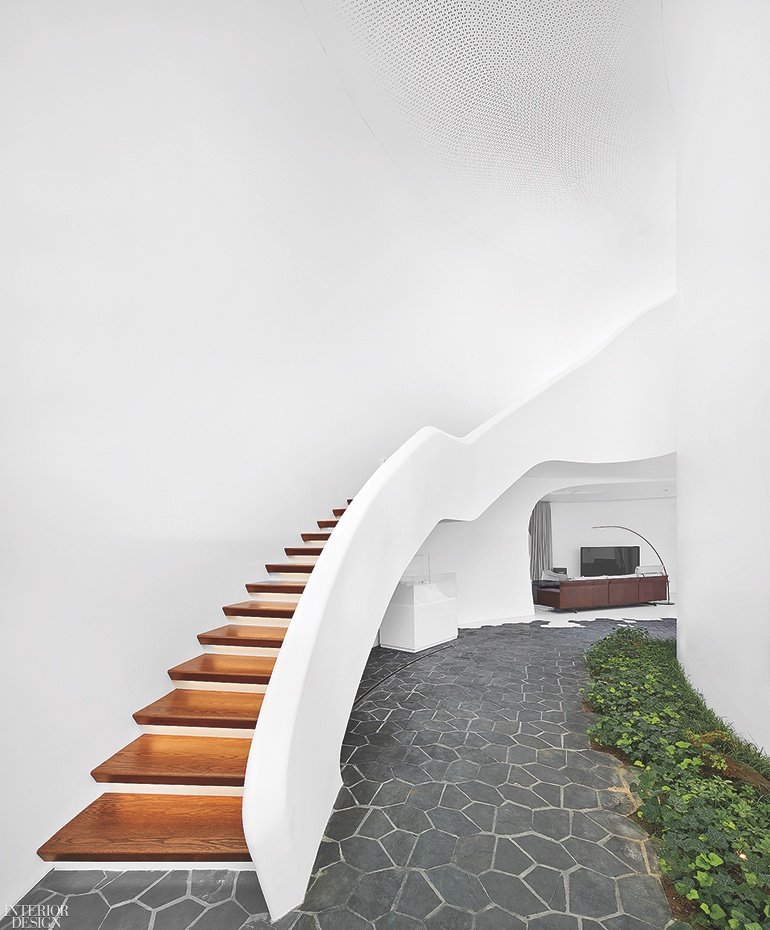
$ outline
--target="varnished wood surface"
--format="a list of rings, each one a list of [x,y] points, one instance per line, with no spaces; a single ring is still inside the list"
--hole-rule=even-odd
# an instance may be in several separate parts
[[[265,593],[282,594],[301,595],[305,588],[306,584],[304,581],[296,582],[279,581],[267,582],[250,583],[245,586],[249,593]]]
[[[317,521],[319,528],[335,528],[339,521],[336,519],[328,519],[326,520],[321,520]]]
[[[260,617],[272,617],[291,618],[295,610],[296,606],[294,602],[266,601],[253,600],[229,605],[222,607],[225,616]]]
[[[218,654],[203,654],[177,666],[168,671],[172,680],[226,682],[264,684],[269,681],[275,662],[275,656],[237,656]]]
[[[225,797],[107,793],[97,799],[60,830],[37,851],[43,860],[51,861],[246,861],[250,859],[243,833],[241,814],[241,797]]]
[[[331,534],[330,532],[311,532],[307,533],[302,533],[301,536],[304,542],[326,541],[330,538]]]
[[[320,556],[323,551],[323,547],[317,547],[306,546],[302,547],[287,547],[284,551],[287,556]]]
[[[115,783],[242,786],[251,739],[246,739],[143,734],[93,770],[91,774],[96,781]]]
[[[345,510],[345,508],[341,508],[337,509],[333,509],[333,513],[335,517],[340,517],[344,514]]]
[[[268,573],[292,573],[307,574],[313,571],[314,563],[267,563],[265,567]]]
[[[202,633],[198,637],[199,642],[204,645],[223,645],[268,648],[280,648],[286,634],[286,627],[255,626],[245,625],[230,624]]]
[[[264,698],[261,693],[183,689],[179,688],[172,691],[134,714],[134,719],[139,725],[221,727],[250,729],[254,727]]]

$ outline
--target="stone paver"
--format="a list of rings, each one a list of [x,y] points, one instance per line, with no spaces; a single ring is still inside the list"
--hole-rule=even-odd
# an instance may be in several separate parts
[[[648,870],[654,859],[644,833],[627,816],[633,809],[617,759],[590,749],[584,732],[592,716],[582,708],[580,689],[586,678],[582,656],[588,646],[618,624],[600,620],[581,627],[544,628],[539,622],[462,631],[457,642],[416,656],[375,648],[363,678],[342,751],[344,785],[330,820],[303,906],[271,926],[255,874],[230,870],[177,872],[50,872],[20,903],[66,904],[70,916],[61,920],[61,930],[268,930],[476,930],[662,930],[673,921],[658,878]],[[674,620],[638,622],[656,636],[674,636]]]

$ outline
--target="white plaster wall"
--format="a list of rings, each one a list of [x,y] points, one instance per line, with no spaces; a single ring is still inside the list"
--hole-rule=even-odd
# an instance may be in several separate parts
[[[680,352],[679,415],[679,640],[685,667],[714,709],[770,751],[770,617],[762,595],[770,517],[770,385],[768,378],[770,254],[770,135],[766,116],[770,99],[770,70],[767,65],[770,7],[764,0],[742,0],[732,3],[709,0],[667,0],[665,6],[666,44],[674,106],[678,149],[678,224]]]
[[[591,528],[597,525],[622,525],[630,527],[649,539],[661,554],[668,570],[672,594],[676,591],[676,498],[655,498],[631,500],[551,502],[554,565],[565,567],[570,576],[580,575],[580,546],[640,546],[640,565],[660,565],[657,556],[645,542],[632,534],[621,530]]]
[[[458,623],[461,628],[503,622],[532,615],[533,607],[528,585],[521,586],[521,578],[529,579],[528,523],[531,510],[541,495],[552,489],[553,483],[548,478],[537,481],[522,479],[514,484],[493,503],[480,517],[473,521],[440,523],[421,546],[420,552],[429,554],[431,572],[438,574],[451,572],[457,574]]]
[[[137,734],[129,714],[167,690],[166,668],[196,653],[195,633],[217,624],[220,605],[243,597],[243,583],[261,576],[261,566],[359,487],[381,459],[426,422],[461,434],[578,358],[635,312],[667,293],[670,284],[654,270],[635,280],[560,272],[501,253],[442,216],[406,180],[378,145],[340,86],[297,0],[6,0],[0,6],[0,168],[3,443],[2,475],[3,757],[0,790],[0,901],[12,902],[47,868],[34,856],[37,846],[99,792],[87,772]]]

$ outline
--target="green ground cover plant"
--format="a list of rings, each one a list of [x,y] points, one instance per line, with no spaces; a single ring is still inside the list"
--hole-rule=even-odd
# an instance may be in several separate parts
[[[716,930],[770,930],[770,759],[755,747],[739,739],[731,727],[711,712],[688,681],[676,657],[675,641],[654,639],[644,630],[618,628],[594,646],[585,657],[592,678],[585,691],[585,699],[598,718],[588,733],[597,745],[619,751],[639,771],[634,790],[641,802],[635,817],[656,837],[661,869],[680,897],[689,903],[687,918],[694,927]]]

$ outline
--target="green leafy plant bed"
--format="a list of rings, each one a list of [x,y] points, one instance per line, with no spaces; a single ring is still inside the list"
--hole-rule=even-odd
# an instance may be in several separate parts
[[[586,703],[599,717],[588,733],[596,745],[621,754],[640,772],[634,788],[640,804],[635,816],[655,836],[662,873],[680,906],[676,916],[689,921],[695,927],[722,930],[770,930],[770,759],[753,746],[739,739],[731,728],[711,712],[687,680],[676,658],[676,644],[671,640],[655,640],[646,631],[619,628],[595,645],[585,657],[592,678],[585,692]]]

